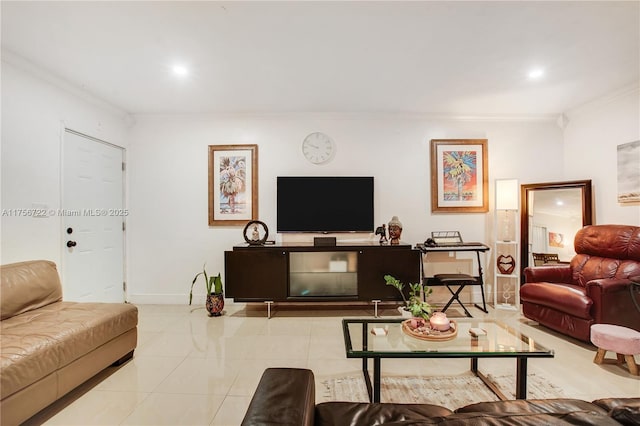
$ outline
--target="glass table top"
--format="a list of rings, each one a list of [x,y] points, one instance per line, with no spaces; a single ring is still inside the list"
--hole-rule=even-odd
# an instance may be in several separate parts
[[[468,318],[454,319],[458,328],[458,334],[450,340],[442,341],[433,341],[423,340],[409,335],[404,332],[401,325],[403,319],[343,319],[343,329],[347,358],[373,358],[377,357],[394,358],[428,357],[443,358],[464,357],[468,358],[483,357],[553,357],[554,353],[520,331],[499,321]],[[472,327],[484,329],[487,334],[475,338],[468,332]],[[381,334],[373,334],[374,327]]]

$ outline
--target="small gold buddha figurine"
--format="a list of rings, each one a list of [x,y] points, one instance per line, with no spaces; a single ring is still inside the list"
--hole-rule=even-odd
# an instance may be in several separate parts
[[[400,243],[400,239],[402,231],[402,224],[399,220],[397,216],[393,216],[388,224],[388,228],[390,240],[390,245],[397,245]]]

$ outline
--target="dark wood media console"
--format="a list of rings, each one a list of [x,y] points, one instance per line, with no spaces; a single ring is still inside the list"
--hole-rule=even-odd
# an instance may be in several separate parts
[[[225,296],[241,302],[261,302],[265,301],[284,302],[344,302],[355,301],[370,302],[375,299],[383,301],[396,301],[401,299],[396,289],[385,285],[384,275],[392,275],[406,284],[420,282],[420,252],[407,244],[403,244],[391,246],[374,243],[352,244],[338,244],[334,246],[315,246],[311,243],[282,243],[274,245],[256,246],[242,245],[234,246],[232,251],[225,251]]]

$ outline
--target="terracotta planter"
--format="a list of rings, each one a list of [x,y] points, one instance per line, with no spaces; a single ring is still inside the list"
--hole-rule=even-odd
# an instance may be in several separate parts
[[[221,316],[224,306],[224,293],[218,294],[210,294],[206,299],[206,308],[209,313],[209,316]]]

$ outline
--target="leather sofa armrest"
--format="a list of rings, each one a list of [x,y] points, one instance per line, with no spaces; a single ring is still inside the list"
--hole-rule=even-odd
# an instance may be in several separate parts
[[[630,291],[631,282],[629,279],[613,278],[605,278],[588,281],[585,285],[586,296],[593,301],[591,313],[596,323],[603,323],[614,324],[631,328],[640,331],[640,313],[634,304]]]
[[[587,293],[588,295],[597,289],[602,293],[610,293],[623,291],[625,292],[629,292],[629,286],[632,282],[628,279],[623,279],[608,278],[604,279],[600,279],[592,280],[586,283]]]
[[[534,267],[528,267],[524,269],[525,282],[540,282],[563,283],[569,284],[573,283],[571,270],[570,266],[566,264],[553,264],[555,265],[550,265]]]
[[[242,422],[242,426],[272,425],[313,426],[315,413],[315,379],[312,371],[307,369],[281,368],[267,368],[263,374]]]

